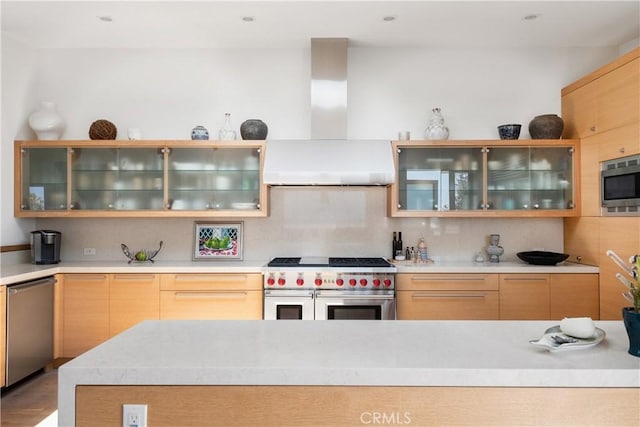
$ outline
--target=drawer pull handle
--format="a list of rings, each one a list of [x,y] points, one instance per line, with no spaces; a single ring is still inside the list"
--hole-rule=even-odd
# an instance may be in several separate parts
[[[545,278],[525,277],[521,278],[511,278],[507,277],[503,279],[506,281],[546,281],[549,279]]]
[[[415,276],[410,280],[417,282],[445,281],[453,282],[483,282],[485,279],[485,277],[464,278],[456,277],[439,277],[435,278],[422,276]]]
[[[443,293],[432,294],[414,293],[411,298],[420,299],[431,299],[429,298],[438,299],[448,298],[463,299],[474,299],[485,298],[486,294],[484,293],[467,293],[463,294]]]
[[[144,281],[153,280],[155,276],[150,274],[149,275],[141,274],[118,274],[114,275],[114,280],[121,280],[134,281],[132,280],[140,281]]]
[[[182,281],[191,282],[208,282],[212,283],[217,282],[244,282],[248,279],[246,275],[198,275],[190,274],[188,275],[175,275],[175,281],[178,282]]]
[[[200,291],[188,292],[180,291],[182,292],[175,292],[174,294],[176,299],[205,299],[209,298],[214,299],[243,299],[247,297],[247,292],[204,292]]]

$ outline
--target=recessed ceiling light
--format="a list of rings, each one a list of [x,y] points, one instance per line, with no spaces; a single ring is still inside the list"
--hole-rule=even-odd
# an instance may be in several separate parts
[[[523,19],[529,21],[537,19],[541,14],[527,14],[529,15],[525,15]]]
[[[390,15],[382,17],[383,21],[388,22],[394,21],[396,18],[395,16]]]
[[[254,22],[255,20],[255,18],[251,16],[243,16],[242,19],[242,21],[247,22]]]
[[[112,16],[104,15],[102,16],[97,16],[97,17],[100,21],[107,22],[112,22],[113,20]]]

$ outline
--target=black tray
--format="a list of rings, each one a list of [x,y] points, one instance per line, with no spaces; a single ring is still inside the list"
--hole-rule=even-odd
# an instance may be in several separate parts
[[[555,265],[566,260],[570,256],[567,254],[544,251],[526,251],[517,253],[518,258],[530,264],[537,265]]]

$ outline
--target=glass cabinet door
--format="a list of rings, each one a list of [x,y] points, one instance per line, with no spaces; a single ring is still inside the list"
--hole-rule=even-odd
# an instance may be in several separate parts
[[[398,209],[416,211],[459,211],[476,210],[481,208],[483,191],[483,173],[482,169],[483,159],[481,147],[458,148],[428,147],[400,147],[398,155]]]
[[[511,147],[507,148],[490,148],[487,155],[487,166],[488,170],[487,185],[487,203],[489,209],[506,210],[550,210],[569,209],[573,208],[573,150],[569,147],[546,147],[534,148]]]
[[[158,210],[163,208],[163,154],[162,149],[154,148],[90,148],[72,148],[72,209],[99,210]]]
[[[34,148],[21,148],[21,210],[37,211],[44,210],[67,210],[67,148]]]
[[[169,154],[168,172],[168,197],[169,209],[178,210],[206,210],[210,209],[229,210],[255,210],[260,209],[260,150],[254,147],[242,148],[232,147],[209,147],[199,148],[172,148]]]

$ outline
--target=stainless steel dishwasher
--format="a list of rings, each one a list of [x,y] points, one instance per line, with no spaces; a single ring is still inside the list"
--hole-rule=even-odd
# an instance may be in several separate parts
[[[6,357],[6,385],[9,386],[49,364],[53,359],[53,321],[54,287],[55,279],[51,277],[7,286],[7,334]]]

